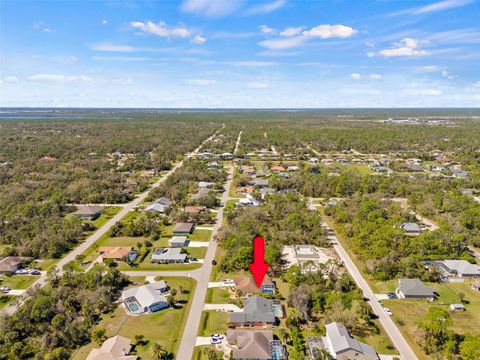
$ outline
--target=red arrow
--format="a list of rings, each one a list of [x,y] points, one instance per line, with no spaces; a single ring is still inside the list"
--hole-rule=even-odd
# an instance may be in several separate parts
[[[258,288],[260,288],[266,273],[270,265],[264,262],[264,238],[260,237],[256,237],[254,240],[254,262],[249,265],[251,271],[253,275]]]

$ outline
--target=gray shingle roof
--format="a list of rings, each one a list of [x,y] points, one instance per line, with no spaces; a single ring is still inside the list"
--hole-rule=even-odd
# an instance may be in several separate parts
[[[415,296],[424,297],[428,296],[435,297],[434,289],[426,286],[420,279],[400,279],[398,282],[398,288],[400,292],[406,296]]]
[[[374,348],[366,344],[360,342],[351,337],[345,327],[337,322],[334,322],[326,325],[326,330],[327,334],[326,338],[327,342],[326,346],[329,350],[332,355],[337,355],[349,350],[352,350],[361,353],[374,359],[379,359],[379,358]]]
[[[275,323],[275,316],[271,309],[271,301],[262,297],[258,296],[252,296],[244,301],[244,308],[242,312],[233,312],[230,317],[230,321],[233,323]]]

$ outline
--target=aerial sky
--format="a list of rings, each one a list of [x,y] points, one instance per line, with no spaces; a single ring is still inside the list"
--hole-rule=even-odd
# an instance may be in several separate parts
[[[472,0],[416,1],[378,1],[210,0],[159,1],[14,1],[2,0],[0,6],[0,106],[72,107],[243,108],[405,107],[480,107],[480,2]]]

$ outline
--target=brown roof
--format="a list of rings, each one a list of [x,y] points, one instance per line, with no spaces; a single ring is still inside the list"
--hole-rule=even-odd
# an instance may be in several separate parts
[[[253,193],[254,189],[254,187],[252,186],[243,186],[245,187],[240,186],[236,188],[237,193],[249,193],[249,194]]]
[[[110,247],[106,246],[104,247],[100,247],[98,251],[102,254],[102,258],[105,259],[120,259],[124,257],[125,256],[127,256],[132,249],[132,247]]]
[[[271,354],[269,346],[270,343],[273,339],[273,333],[269,330],[259,330],[255,331],[251,330],[235,330],[229,329],[226,334],[228,343],[232,345],[236,345],[238,349],[234,349],[233,354],[235,359],[271,359]]]
[[[194,227],[194,223],[176,223],[176,224],[173,230],[174,234],[176,232],[180,232],[185,233],[185,232],[189,233],[192,232]]]
[[[274,166],[272,166],[271,169],[273,171],[285,171],[285,167],[278,165]]]
[[[26,258],[23,258],[15,256],[10,256],[4,258],[0,260],[0,271],[3,272],[11,272],[17,269],[15,268]]]
[[[92,216],[97,214],[101,212],[102,211],[102,207],[94,205],[79,205],[77,206],[77,210],[75,213],[76,215],[85,216]]]
[[[93,349],[89,354],[86,359],[87,360],[134,360],[138,358],[136,355],[129,355],[131,348],[131,341],[127,338],[117,335],[106,340],[99,349]]]
[[[205,210],[207,208],[204,206],[187,206],[184,208],[184,212],[189,213],[199,213]]]
[[[236,289],[241,291],[242,295],[244,295],[259,292],[259,288],[257,286],[253,277],[249,275],[244,277],[238,278],[234,280]],[[262,285],[273,285],[272,281],[268,275],[266,275],[263,280]]]

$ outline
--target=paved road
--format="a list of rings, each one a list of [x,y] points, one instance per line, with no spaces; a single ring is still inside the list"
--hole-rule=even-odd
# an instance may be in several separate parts
[[[391,318],[383,311],[383,307],[377,299],[367,282],[363,277],[340,243],[335,235],[332,235],[328,237],[334,245],[333,246],[336,251],[354,280],[362,290],[365,297],[372,308],[374,313],[378,316],[379,320],[395,347],[399,352],[403,360],[419,360]],[[328,225],[323,222],[322,224],[326,229],[330,229]]]
[[[239,147],[243,131],[242,129],[239,133],[236,144],[234,149],[234,153],[233,153],[234,155],[237,154]]]
[[[176,170],[183,165],[184,160],[183,160],[173,166],[169,172],[164,175],[146,191],[138,195],[135,199],[128,203],[123,205],[123,209],[118,213],[74,249],[70,252],[57,263],[56,267],[61,270],[64,265],[75,259],[76,256],[81,254],[104,235],[108,232],[108,230],[144,200],[146,199],[152,189],[157,187],[161,184]],[[221,129],[219,129],[214,134],[204,141],[183,159],[188,158],[197,153],[201,149],[204,144],[214,138]],[[47,275],[46,273],[37,278],[39,279],[28,288],[31,288],[37,286],[43,287],[48,281]],[[5,314],[9,315],[15,312],[18,307],[14,305],[10,305],[1,310],[1,314]]]
[[[185,360],[192,358],[198,331],[200,324],[201,314],[204,308],[206,295],[208,287],[212,267],[211,263],[215,256],[217,245],[215,238],[223,222],[224,206],[221,206],[217,214],[217,220],[213,229],[212,235],[212,239],[209,244],[203,266],[199,269],[191,272],[191,276],[197,280],[197,284],[187,320],[184,328],[183,335],[176,359]],[[229,166],[228,176],[221,202],[224,204],[230,199],[229,192],[233,177],[233,166]]]

